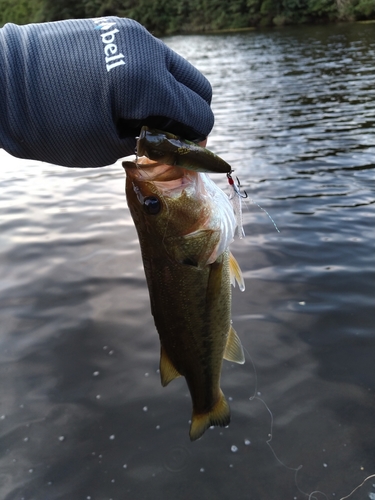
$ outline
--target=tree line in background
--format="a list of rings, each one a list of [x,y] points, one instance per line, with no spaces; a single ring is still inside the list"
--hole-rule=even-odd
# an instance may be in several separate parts
[[[0,27],[7,22],[21,24],[75,18],[81,18],[114,15],[133,18],[145,26],[156,35],[245,28],[249,27],[358,20],[375,19],[375,0],[17,0],[0,0]]]

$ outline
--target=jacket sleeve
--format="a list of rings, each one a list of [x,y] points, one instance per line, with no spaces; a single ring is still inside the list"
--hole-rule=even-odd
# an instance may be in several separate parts
[[[208,135],[213,125],[213,115],[210,107],[212,86],[199,71],[133,20],[112,17],[98,19],[72,20],[22,26],[7,24],[0,31],[0,146],[14,156],[39,160],[71,167],[96,167],[112,164],[118,159],[134,152],[136,135],[144,124],[178,133],[191,140],[200,140]]]

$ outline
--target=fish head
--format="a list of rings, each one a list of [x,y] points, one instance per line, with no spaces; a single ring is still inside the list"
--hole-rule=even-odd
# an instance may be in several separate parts
[[[127,202],[137,230],[143,252],[151,251],[151,246],[158,247],[154,252],[166,254],[169,258],[181,263],[201,268],[213,262],[228,246],[233,239],[236,223],[231,205],[226,196],[207,175],[176,166],[163,164],[142,157],[137,163],[124,161],[123,165],[127,175],[126,186]]]

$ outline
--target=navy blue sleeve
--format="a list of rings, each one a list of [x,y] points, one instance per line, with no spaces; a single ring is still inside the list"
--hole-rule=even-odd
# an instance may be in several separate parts
[[[176,133],[190,140],[201,140],[209,134],[213,125],[213,115],[210,107],[212,86],[199,71],[133,20],[114,17],[96,19],[72,20],[22,26],[7,24],[0,31],[0,146],[13,155],[22,158],[34,159],[71,167],[97,167],[112,164],[118,159],[134,152],[136,135],[144,124]]]

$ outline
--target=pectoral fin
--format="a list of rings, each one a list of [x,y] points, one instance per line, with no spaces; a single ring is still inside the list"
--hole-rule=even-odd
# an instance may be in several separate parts
[[[181,375],[172,363],[164,348],[161,345],[160,366],[160,371],[161,383],[163,387],[167,386],[170,382],[176,378],[180,377]]]
[[[236,280],[237,282],[240,290],[243,291],[245,290],[245,284],[241,269],[240,268],[238,263],[232,254],[231,252],[229,258],[229,262],[231,281],[231,283],[234,287],[235,285]]]
[[[223,427],[229,425],[230,421],[230,409],[224,395],[220,389],[220,396],[218,401],[215,405],[211,411],[202,414],[198,414],[193,411],[192,420],[190,428],[190,437],[191,441],[193,441],[200,438],[208,427],[213,426],[211,425]]]
[[[240,340],[235,330],[231,325],[230,329],[225,349],[223,358],[230,361],[240,364],[245,364],[245,358],[242,345]]]

